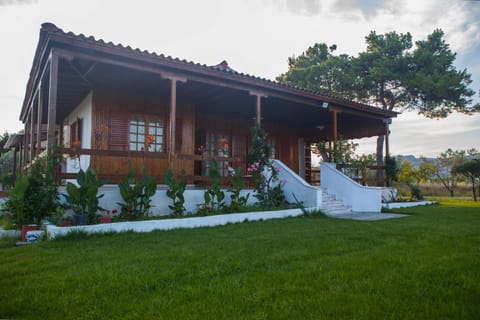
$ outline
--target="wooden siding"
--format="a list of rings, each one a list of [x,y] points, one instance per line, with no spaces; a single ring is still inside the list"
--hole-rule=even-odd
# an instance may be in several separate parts
[[[140,173],[143,164],[145,168],[145,174],[155,176],[158,183],[163,183],[163,176],[168,166],[168,157],[166,152],[157,153],[136,151],[129,151],[129,121],[132,114],[161,117],[164,121],[164,145],[168,139],[168,97],[153,97],[114,92],[103,89],[94,91],[93,103],[92,150],[91,164],[101,176],[112,177],[109,182],[114,183],[127,174],[129,164]],[[207,161],[198,153],[198,148],[203,144],[207,132],[224,133],[230,137],[230,157],[227,158],[230,166],[242,168],[242,172],[246,174],[246,158],[250,137],[250,129],[254,120],[235,118],[206,112],[192,103],[181,102],[177,105],[176,122],[176,139],[174,165],[176,174],[180,174],[181,168],[185,169],[189,182],[193,182],[195,176],[201,175],[202,161]],[[277,157],[293,170],[298,173],[298,131],[291,127],[286,123],[271,123],[264,121],[263,125],[271,138],[275,140]],[[108,127],[108,132],[95,135],[95,128]]]
[[[129,121],[132,114],[154,115],[163,119],[164,125],[164,133],[168,132],[166,127],[167,123],[166,121],[168,113],[167,104],[165,100],[161,100],[139,95],[114,92],[102,89],[94,91],[93,109],[92,144],[92,153],[91,164],[100,175],[115,177],[115,176],[122,177],[126,176],[129,166],[136,169],[139,175],[144,164],[145,170],[145,174],[155,176],[158,183],[162,183],[164,174],[168,166],[168,160],[165,153],[160,153],[152,154],[148,152],[129,151]],[[103,136],[99,139],[95,134],[95,130],[104,126],[108,127],[108,132],[103,132]],[[94,150],[104,150],[111,151],[113,155],[103,154],[96,154]],[[119,178],[108,181],[115,184]],[[163,142],[165,145],[167,137],[165,133]]]

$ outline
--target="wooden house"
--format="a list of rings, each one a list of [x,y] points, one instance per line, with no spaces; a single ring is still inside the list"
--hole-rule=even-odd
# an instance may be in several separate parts
[[[26,168],[37,156],[56,145],[61,145],[80,155],[80,159],[68,160],[63,169],[65,178],[90,164],[99,175],[108,178],[112,184],[125,177],[129,163],[139,170],[143,163],[147,174],[155,176],[159,184],[163,184],[163,175],[169,166],[177,174],[184,168],[190,183],[202,181],[209,159],[217,159],[224,175],[228,175],[228,167],[240,167],[246,172],[246,155],[249,147],[250,129],[255,122],[268,131],[268,142],[272,148],[272,157],[280,160],[295,172],[309,180],[309,152],[304,151],[309,142],[334,141],[339,137],[358,138],[385,135],[392,118],[396,113],[341,98],[326,96],[235,71],[224,61],[217,65],[209,66],[166,56],[64,31],[50,23],[44,23],[41,28],[39,40],[28,81],[20,119],[25,125],[22,164]]]

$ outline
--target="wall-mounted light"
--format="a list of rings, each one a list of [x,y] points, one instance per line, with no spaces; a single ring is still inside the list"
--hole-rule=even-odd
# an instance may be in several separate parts
[[[322,125],[321,125],[317,125],[316,128],[320,130],[322,130],[326,127]]]
[[[327,109],[329,104],[327,103],[329,102],[323,102],[322,104],[322,108]]]

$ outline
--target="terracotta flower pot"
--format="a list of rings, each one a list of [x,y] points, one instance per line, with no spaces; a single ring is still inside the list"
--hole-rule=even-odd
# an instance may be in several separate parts
[[[61,227],[67,227],[72,226],[72,221],[68,220],[65,221],[64,220],[61,224]]]
[[[23,242],[27,241],[26,237],[26,233],[29,231],[34,230],[39,230],[41,226],[39,225],[34,224],[30,224],[28,225],[22,225],[21,237]]]
[[[100,217],[99,218],[99,222],[100,224],[111,223],[111,219],[112,221],[111,217],[107,216],[102,216]]]

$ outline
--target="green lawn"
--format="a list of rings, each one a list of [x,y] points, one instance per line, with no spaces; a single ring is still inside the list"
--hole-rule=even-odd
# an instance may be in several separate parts
[[[229,225],[222,227],[137,234],[132,233],[64,239],[15,248],[10,240],[0,241],[0,318],[31,319],[330,319],[478,319],[480,312],[480,205],[471,202],[459,203],[448,201],[441,205],[399,210],[413,215],[405,218],[373,222],[367,222],[331,219],[322,216],[304,217]]]

